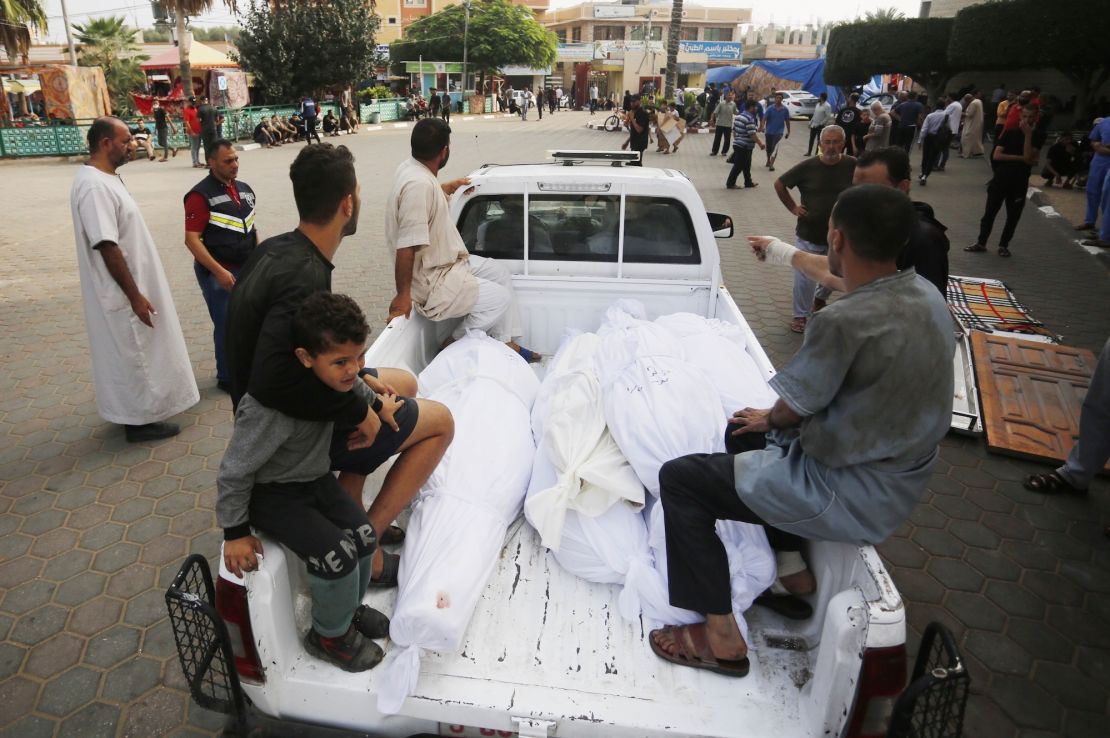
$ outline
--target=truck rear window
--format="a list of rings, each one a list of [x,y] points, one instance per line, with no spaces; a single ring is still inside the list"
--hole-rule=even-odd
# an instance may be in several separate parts
[[[617,195],[568,194],[530,195],[528,220],[530,260],[544,260],[617,262],[621,197]],[[698,264],[700,260],[693,223],[684,206],[678,200],[629,195],[625,200],[624,262],[629,263],[665,263]],[[523,195],[490,195],[476,197],[465,205],[457,226],[470,253],[493,258],[523,260],[524,200]]]

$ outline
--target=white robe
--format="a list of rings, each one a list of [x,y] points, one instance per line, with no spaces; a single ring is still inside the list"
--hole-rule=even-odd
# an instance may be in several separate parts
[[[82,166],[72,183],[71,204],[80,277],[98,411],[107,422],[136,425],[160,421],[188,409],[199,401],[199,394],[173,299],[155,244],[138,207],[118,176],[109,175],[91,166]],[[140,321],[94,246],[105,241],[118,244],[139,291],[151,302],[157,314],[152,316],[153,329]]]

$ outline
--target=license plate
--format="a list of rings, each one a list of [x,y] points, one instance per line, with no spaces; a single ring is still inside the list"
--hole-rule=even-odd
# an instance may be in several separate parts
[[[487,738],[491,737],[496,738],[518,738],[518,733],[514,731],[487,729],[454,724],[449,724],[439,723],[439,736],[453,736],[457,738]]]

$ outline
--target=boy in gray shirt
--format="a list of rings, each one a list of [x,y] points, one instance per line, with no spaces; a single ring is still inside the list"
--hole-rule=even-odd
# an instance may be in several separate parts
[[[312,625],[305,638],[306,651],[349,672],[367,671],[381,661],[384,651],[370,639],[386,637],[390,622],[384,614],[359,603],[371,580],[371,557],[379,541],[363,509],[344,492],[330,472],[331,422],[299,420],[266,407],[246,393],[237,407],[234,430],[218,474],[217,522],[224,530],[223,558],[226,568],[237,576],[257,568],[257,554],[263,553],[261,541],[250,532],[252,526],[270,535],[306,561],[312,604]],[[369,329],[363,314],[351,297],[321,291],[306,298],[293,321],[295,355],[321,382],[338,392],[356,391],[385,419],[403,404],[394,396],[377,396],[360,377]]]

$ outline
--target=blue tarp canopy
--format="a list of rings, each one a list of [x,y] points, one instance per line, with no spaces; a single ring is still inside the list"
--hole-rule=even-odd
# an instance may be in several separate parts
[[[843,103],[843,96],[838,88],[826,85],[824,81],[825,59],[791,60],[777,61],[757,60],[748,65],[712,68],[707,74],[707,83],[723,84],[728,83],[733,87],[744,87],[743,76],[750,73],[755,69],[761,69],[771,76],[784,80],[800,83],[802,89],[817,95],[823,92],[827,93],[829,101],[834,109],[838,109]]]

